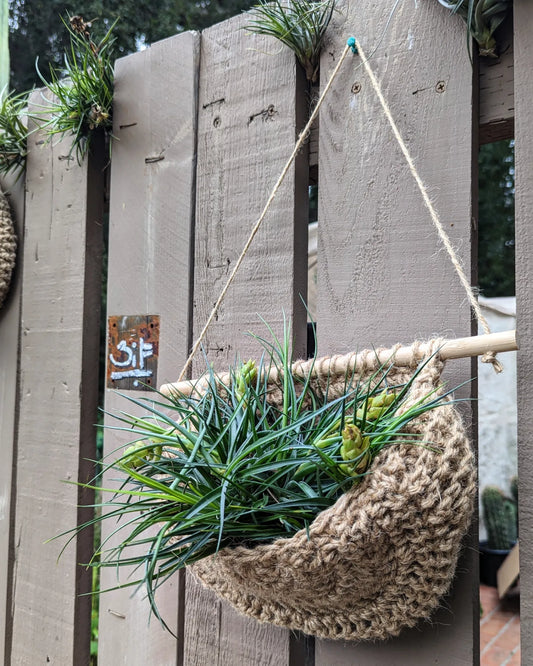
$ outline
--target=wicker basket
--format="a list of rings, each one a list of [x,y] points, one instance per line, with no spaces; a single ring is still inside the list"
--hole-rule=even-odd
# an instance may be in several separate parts
[[[0,190],[0,308],[2,307],[9,289],[12,274],[15,264],[17,243],[13,224],[9,204],[4,194]]]

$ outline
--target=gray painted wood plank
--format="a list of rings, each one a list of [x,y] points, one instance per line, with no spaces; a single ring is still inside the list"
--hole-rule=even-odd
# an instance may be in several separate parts
[[[154,44],[151,48],[116,61],[115,118],[111,187],[108,290],[108,315],[160,315],[158,383],[174,380],[185,360],[189,342],[190,237],[193,212],[199,34],[185,33]],[[99,665],[110,666],[125,664],[129,666],[170,666],[176,664],[178,657],[177,641],[149,614],[149,604],[142,590],[132,597],[130,588],[102,594],[101,601],[99,645]],[[179,584],[176,576],[167,582],[158,597],[159,608],[165,620],[175,632],[178,627]],[[106,389],[106,410],[132,409],[114,390]],[[111,431],[105,431],[105,451],[109,453],[128,441]],[[102,588],[113,586],[116,582],[115,571],[105,570],[102,577]],[[123,391],[136,397],[147,393]],[[113,528],[108,524],[105,535]]]
[[[0,651],[0,663],[7,663],[7,656],[5,650],[5,638],[7,627],[7,611],[9,595],[8,587],[10,559],[9,554],[12,470],[15,443],[16,409],[21,291],[21,258],[20,241],[23,233],[24,211],[24,174],[15,184],[15,177],[3,177],[0,181],[0,187],[5,194],[11,206],[14,224],[19,244],[16,266],[11,279],[10,293],[0,311],[0,399],[0,430],[2,445],[2,465],[0,469]]]
[[[78,488],[62,481],[89,480],[93,468],[85,459],[94,458],[97,391],[100,286],[100,262],[102,242],[103,184],[102,174],[103,152],[97,150],[92,166],[87,160],[80,166],[68,156],[70,139],[43,145],[41,132],[30,136],[26,183],[27,188],[23,258],[19,414],[16,464],[16,494],[13,541],[14,555],[11,608],[13,625],[10,638],[12,664],[61,663],[88,663],[90,632],[90,598],[79,594],[90,591],[91,577],[77,562],[86,561],[93,543],[89,531],[77,540],[56,563],[62,542],[43,543],[48,539],[75,526],[80,516],[77,506],[84,494]],[[38,91],[33,97],[33,103],[43,104]]]
[[[318,341],[320,354],[392,344],[435,335],[462,336],[471,335],[471,316],[463,290],[447,256],[440,247],[435,230],[366,75],[360,70],[358,57],[351,57],[342,70],[320,115],[318,258]],[[321,81],[324,86],[348,37],[355,32],[368,55],[377,47],[370,61],[398,125],[466,269],[470,272],[472,136],[472,72],[465,45],[463,25],[436,3],[401,3],[380,43],[391,7],[369,0],[346,3],[344,16],[322,53]],[[460,564],[453,593],[430,623],[385,644],[357,645],[316,641],[316,666],[363,666],[447,663],[456,665],[476,663],[479,617],[475,591],[477,585],[475,555],[469,548]],[[454,386],[469,377],[470,364],[459,362],[450,367],[449,378]],[[359,94],[351,93],[354,82],[361,83]],[[436,41],[447,46],[444,50],[435,49]]]
[[[533,47],[531,41],[533,26],[533,8],[528,0],[516,0],[514,4],[514,54],[516,118],[515,123],[515,167],[516,181],[515,204],[516,270],[517,322],[520,346],[517,358],[519,508],[520,548],[521,625],[525,630],[521,632],[521,658],[524,665],[533,662],[533,637],[527,629],[533,625],[533,495],[531,485],[533,471],[531,451],[533,436],[533,387],[531,379],[533,375],[533,145],[533,120],[531,112],[531,101],[533,94]]]
[[[290,52],[271,40],[254,36],[242,30],[247,18],[240,16],[203,31],[200,80],[194,299],[194,334],[199,333],[275,183],[294,145],[297,129],[301,124],[299,103],[306,100],[301,91],[300,73]],[[307,167],[298,164],[291,169],[222,306],[217,319],[209,329],[204,345],[208,360],[218,369],[227,368],[239,353],[242,359],[259,356],[259,347],[243,335],[248,331],[265,333],[257,315],[263,316],[280,334],[283,311],[293,321],[297,353],[305,352],[305,315],[297,294],[305,295],[307,266]],[[189,666],[285,666],[289,664],[290,641],[287,630],[261,624],[238,614],[187,575],[184,665]],[[203,361],[195,364],[194,373],[202,372]],[[298,161],[306,158],[303,151]]]

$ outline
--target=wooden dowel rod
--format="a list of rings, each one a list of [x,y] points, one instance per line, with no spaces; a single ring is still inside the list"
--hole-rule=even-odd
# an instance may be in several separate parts
[[[444,341],[439,353],[443,360],[471,357],[482,355],[489,351],[496,352],[514,351],[518,350],[516,330],[507,331]],[[417,347],[417,358],[413,359],[414,348],[409,346],[399,348],[394,355],[394,363],[399,366],[408,365],[415,361],[421,360],[429,352],[423,344]],[[165,384],[160,387],[160,391],[167,396],[177,392],[190,396],[194,387],[194,382],[188,381],[181,382]],[[379,362],[385,364],[391,361],[391,350],[381,350],[378,355]],[[346,366],[355,359],[353,354],[349,354],[344,357],[346,361]],[[298,362],[298,374],[305,371],[306,364]],[[343,365],[337,356],[335,363],[337,370]],[[229,379],[226,373],[219,376],[222,383]]]
[[[478,356],[490,351],[495,352],[517,351],[519,349],[517,339],[516,329],[502,332],[456,339],[446,341],[440,353],[443,360]]]

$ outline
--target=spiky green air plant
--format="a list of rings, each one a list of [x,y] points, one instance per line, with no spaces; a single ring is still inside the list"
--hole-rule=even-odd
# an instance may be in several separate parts
[[[319,68],[319,59],[325,33],[333,15],[335,0],[325,0],[317,2],[311,2],[303,0],[290,0],[286,2],[261,0],[252,10],[253,19],[245,28],[256,34],[273,36],[286,45],[293,51],[306,72],[307,79],[312,82],[316,82]]]
[[[479,53],[483,56],[497,57],[497,46],[494,33],[504,20],[512,6],[512,0],[437,0],[440,4],[461,16],[466,23],[468,35],[472,37],[479,45]]]
[[[89,149],[92,135],[96,131],[103,131],[110,140],[112,129],[113,70],[113,40],[112,33],[116,21],[111,27],[100,42],[96,43],[92,40],[90,30],[92,25],[77,15],[63,21],[70,34],[70,49],[65,55],[63,72],[50,67],[50,82],[46,79],[37,67],[38,74],[50,93],[41,108],[40,115],[48,117],[40,125],[49,135],[72,136],[71,155],[74,151],[79,163]]]
[[[25,166],[27,152],[27,139],[28,133],[25,122],[25,118],[27,110],[27,93],[9,93],[0,102],[0,174],[4,175],[12,171],[20,170],[19,177]]]

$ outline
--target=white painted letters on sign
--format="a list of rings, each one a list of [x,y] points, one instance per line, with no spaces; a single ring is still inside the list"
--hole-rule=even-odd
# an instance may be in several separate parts
[[[127,378],[146,378],[152,376],[152,371],[145,368],[145,359],[153,356],[153,347],[152,343],[145,342],[143,338],[139,338],[139,345],[133,341],[129,347],[125,340],[118,342],[117,349],[121,354],[119,359],[116,359],[112,353],[109,354],[109,361],[115,367],[130,368],[126,370],[111,371],[111,379],[116,380]],[[138,386],[138,381],[133,383]]]

